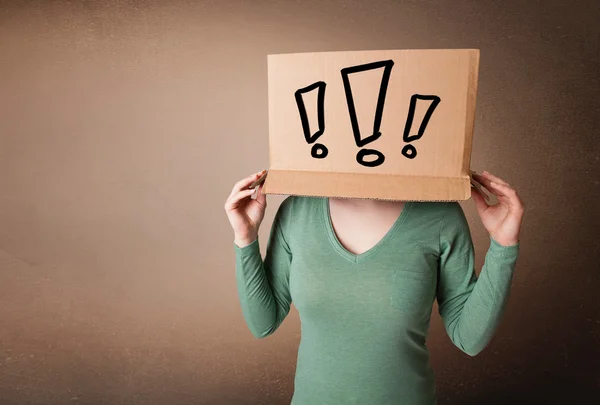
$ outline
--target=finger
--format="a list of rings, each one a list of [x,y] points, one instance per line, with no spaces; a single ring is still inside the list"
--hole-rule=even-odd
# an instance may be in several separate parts
[[[266,194],[263,193],[264,183],[260,185],[259,185],[255,200],[261,205],[266,207]]]
[[[509,208],[514,209],[522,209],[522,204],[517,193],[515,189],[514,189],[509,186],[502,184],[498,184],[494,182],[491,182],[491,186],[496,188],[502,195],[506,197],[506,201],[508,202]]]
[[[476,178],[474,174],[474,177],[476,180],[478,182],[491,194],[492,194],[498,197],[502,197],[504,196],[497,187],[492,186],[491,184],[491,180],[485,177],[481,176],[477,176]]]
[[[500,198],[501,197],[507,197],[507,194],[505,194],[506,189],[500,188],[503,187],[509,187],[504,185],[503,185],[490,181],[489,184],[490,191],[495,195]]]
[[[238,192],[228,199],[226,203],[226,210],[234,210],[240,207],[254,194],[255,190],[245,189],[247,190],[242,190]]]
[[[230,194],[230,197],[243,189],[247,188],[250,184],[264,173],[264,170],[257,172],[239,181],[234,185]]]
[[[491,181],[495,181],[500,184],[504,184],[509,185],[508,183],[486,171],[484,171],[482,175],[473,171],[471,171],[471,176],[476,179],[476,180],[481,182],[483,179],[487,179]]]
[[[226,201],[225,208],[229,210],[235,209],[238,208],[243,200],[246,199],[252,195],[256,190],[254,189],[246,189],[238,192],[233,195]]]
[[[241,191],[239,190],[245,189],[256,180],[262,176],[265,172],[267,170],[261,170],[261,171],[253,173],[253,174],[237,182],[235,187],[236,191]]]
[[[254,181],[252,183],[249,187],[250,188],[256,188],[266,181],[267,175],[268,174],[266,170],[263,170],[262,174]]]
[[[490,173],[484,170],[483,175],[484,176],[495,182],[499,184],[508,185],[509,187],[509,183]]]
[[[473,178],[472,178],[470,182],[471,186],[475,188],[484,198],[487,201],[491,200],[490,199],[489,195],[482,190],[482,185]]]
[[[484,197],[482,192],[475,187],[472,186],[471,190],[472,192],[472,197],[475,204],[477,210],[480,214],[484,212],[489,206]]]

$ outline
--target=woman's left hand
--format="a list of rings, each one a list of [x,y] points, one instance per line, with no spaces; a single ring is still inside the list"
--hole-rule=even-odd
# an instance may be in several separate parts
[[[499,203],[489,206],[481,192],[474,187],[471,188],[474,201],[479,215],[484,225],[491,237],[503,246],[510,246],[519,243],[519,236],[524,210],[524,205],[517,193],[508,183],[484,170],[482,175],[475,173],[472,174],[473,178],[487,189],[491,193],[497,197]]]

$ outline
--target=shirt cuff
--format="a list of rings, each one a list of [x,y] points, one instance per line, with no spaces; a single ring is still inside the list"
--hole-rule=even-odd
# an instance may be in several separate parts
[[[260,254],[259,241],[258,236],[254,241],[247,245],[243,247],[239,247],[234,241],[234,250],[237,256],[243,258],[258,253]]]
[[[511,260],[515,260],[518,256],[520,246],[519,242],[513,245],[506,246],[502,245],[492,237],[490,235],[490,245],[488,253],[496,257],[500,257],[505,258]]]

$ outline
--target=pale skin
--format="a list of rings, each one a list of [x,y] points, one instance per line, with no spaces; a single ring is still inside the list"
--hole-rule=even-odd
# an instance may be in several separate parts
[[[370,249],[388,232],[404,208],[404,202],[368,199],[330,198],[331,221],[339,241],[352,254],[360,254]],[[497,242],[504,246],[511,246],[518,243],[524,210],[524,205],[516,191],[505,181],[485,171],[481,174],[473,174],[474,179],[480,183],[488,193],[494,194],[499,202],[490,205],[479,191],[472,186],[472,198],[480,218],[486,230]],[[224,205],[225,210],[234,232],[234,243],[239,247],[247,246],[258,237],[258,231],[267,207],[266,195],[261,193],[263,184],[255,189],[248,189],[249,185],[260,177],[264,171],[253,174],[237,182],[234,186]],[[251,197],[256,191],[256,198]]]

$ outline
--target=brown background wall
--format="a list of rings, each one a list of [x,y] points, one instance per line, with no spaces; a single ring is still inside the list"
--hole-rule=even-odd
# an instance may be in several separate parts
[[[598,1],[586,1],[278,1],[60,1],[0,2],[0,404],[286,404],[290,401],[300,322],[294,308],[279,332],[265,340],[254,340],[243,321],[235,290],[233,236],[221,207],[235,180],[268,166],[266,83],[266,53],[339,50],[476,47],[482,50],[481,70],[472,167],[478,171],[486,169],[510,181],[528,205],[514,287],[504,321],[487,350],[471,359],[451,345],[435,309],[429,339],[441,404],[583,403],[584,396],[600,398],[599,211],[599,60]],[[480,267],[489,241],[469,200],[463,204],[471,224]],[[260,236],[264,240],[281,197],[269,197],[269,209]]]

